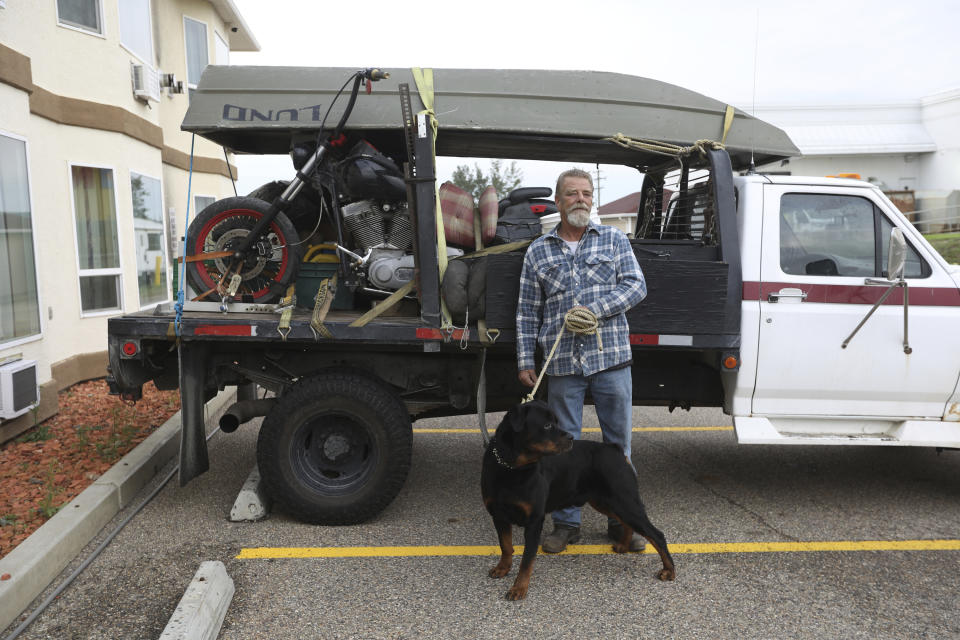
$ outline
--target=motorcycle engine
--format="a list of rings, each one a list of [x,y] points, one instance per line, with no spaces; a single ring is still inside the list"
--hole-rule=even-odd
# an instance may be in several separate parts
[[[387,202],[367,199],[347,204],[342,208],[344,225],[350,235],[354,249],[365,254],[363,261],[365,277],[369,284],[381,290],[394,291],[408,283],[414,276],[415,265],[414,256],[411,250],[413,242],[413,228],[406,201]],[[447,248],[448,258],[464,254],[461,249]]]
[[[413,278],[414,270],[414,257],[412,253],[408,254],[392,249],[374,249],[367,266],[367,276],[371,284],[381,289],[390,290],[399,289]]]
[[[382,202],[374,200],[360,200],[342,207],[344,224],[351,237],[355,248],[365,252],[376,247],[394,249],[406,252],[411,248],[413,239],[413,229],[406,201]]]
[[[366,278],[371,285],[383,290],[396,290],[413,278],[414,258],[410,252],[413,240],[413,229],[406,201],[387,202],[368,199],[353,202],[342,208],[344,225],[352,240],[352,248],[365,255]]]

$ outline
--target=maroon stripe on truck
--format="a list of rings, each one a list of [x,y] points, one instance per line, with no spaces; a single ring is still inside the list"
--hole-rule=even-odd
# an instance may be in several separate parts
[[[445,336],[444,332],[439,329],[431,328],[416,328],[416,338],[427,340],[443,340]],[[460,340],[463,336],[463,329],[456,329],[448,336],[449,339]]]
[[[775,293],[785,288],[797,288],[808,294],[805,302],[874,305],[888,288],[881,286],[819,284],[775,282],[744,282],[742,289],[743,300],[758,300],[765,301],[770,293]],[[956,288],[909,286],[909,302],[911,306],[960,306],[960,291]],[[903,305],[903,290],[898,288],[885,300],[884,305]]]

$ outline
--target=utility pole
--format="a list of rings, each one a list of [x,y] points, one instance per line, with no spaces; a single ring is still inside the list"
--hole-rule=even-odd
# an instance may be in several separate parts
[[[599,209],[601,205],[601,199],[602,181],[605,179],[602,174],[599,162],[595,164],[596,170],[594,180],[594,199],[599,216]]]

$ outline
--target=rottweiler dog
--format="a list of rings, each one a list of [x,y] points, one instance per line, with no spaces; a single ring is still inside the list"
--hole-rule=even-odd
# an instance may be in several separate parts
[[[498,564],[488,572],[492,578],[501,578],[509,574],[513,559],[512,525],[523,527],[525,544],[518,575],[506,595],[509,600],[522,600],[527,593],[546,513],[562,508],[589,503],[599,512],[620,521],[623,526],[623,537],[612,546],[617,554],[627,551],[634,530],[649,540],[660,556],[664,567],[657,574],[660,580],[673,580],[677,573],[664,536],[650,521],[639,496],[635,473],[617,445],[574,439],[558,427],[556,417],[544,402],[535,400],[512,408],[500,423],[484,454],[481,476],[481,491],[485,506],[492,518],[499,537],[501,556]]]

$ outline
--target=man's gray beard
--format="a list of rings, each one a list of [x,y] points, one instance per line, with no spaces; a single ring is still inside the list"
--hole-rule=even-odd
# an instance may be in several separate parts
[[[575,227],[580,228],[586,227],[589,223],[590,219],[589,211],[582,209],[578,209],[569,212],[567,215],[567,220],[569,224]]]

